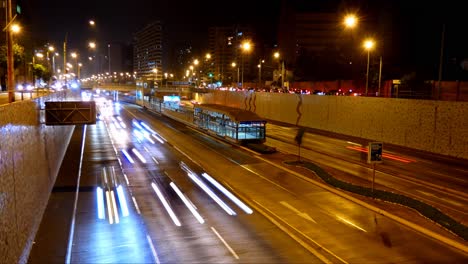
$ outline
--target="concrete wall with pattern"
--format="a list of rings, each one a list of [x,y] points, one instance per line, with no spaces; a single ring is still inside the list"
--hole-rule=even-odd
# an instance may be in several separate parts
[[[0,253],[1,263],[19,263],[26,262],[35,235],[38,229],[48,201],[49,195],[53,186],[73,131],[74,126],[45,126],[41,107],[42,103],[40,99],[36,101],[21,101],[6,105],[0,106]]]
[[[216,91],[218,92],[200,95],[196,97],[202,103],[209,103],[222,104],[252,111],[264,118],[300,126],[308,127],[356,137],[388,143],[424,151],[460,158],[468,159],[468,102],[439,101],[406,99],[342,96],[326,96],[294,94]]]

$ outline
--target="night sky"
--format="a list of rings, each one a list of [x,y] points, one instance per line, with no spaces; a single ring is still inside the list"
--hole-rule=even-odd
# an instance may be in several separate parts
[[[100,40],[104,42],[131,42],[133,33],[154,20],[162,20],[169,34],[177,39],[190,41],[193,46],[207,49],[208,26],[232,25],[236,23],[253,25],[262,39],[266,42],[274,45],[281,0],[253,0],[218,1],[212,0],[198,1],[135,0],[131,1],[115,0],[79,0],[75,1],[55,0],[22,0],[24,7],[25,34],[31,34],[32,38],[61,45],[67,33],[69,49],[83,49],[92,34],[100,35]],[[446,24],[445,36],[447,61],[458,61],[468,57],[467,21],[463,1],[449,0],[442,1],[400,0],[383,0],[379,1],[361,0],[286,0],[298,4],[301,8],[316,11],[344,12],[348,10],[358,11],[365,22],[369,23],[371,19],[378,22],[380,17],[390,19],[393,42],[385,45],[391,48],[392,54],[401,64],[408,65],[418,64],[436,68],[438,61],[442,28],[442,24]],[[93,19],[98,23],[94,33],[88,25],[88,19]]]

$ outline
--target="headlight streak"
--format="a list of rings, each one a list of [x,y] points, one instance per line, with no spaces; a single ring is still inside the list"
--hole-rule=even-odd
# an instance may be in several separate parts
[[[181,224],[177,217],[169,205],[167,201],[159,190],[154,182],[152,182],[151,185],[153,189],[156,193],[158,197],[161,201],[163,205],[173,221],[177,226],[181,226]]]
[[[152,136],[162,144],[164,144],[164,141],[166,140],[164,140],[159,136],[155,134],[152,134]]]
[[[108,212],[109,218],[109,223],[112,224],[113,224],[113,217],[111,205],[109,194],[109,191],[106,191],[106,199]]]
[[[98,216],[99,219],[105,219],[105,215],[104,200],[103,190],[101,187],[97,187],[96,191],[97,197]]]
[[[155,157],[153,155],[152,157],[153,161],[157,164],[159,165],[159,163]]]
[[[149,133],[145,131],[146,132],[143,132],[144,137],[153,144],[155,144],[155,143],[151,138]]]
[[[354,227],[355,228],[360,230],[364,232],[368,232],[366,230],[358,226],[350,221],[339,216],[336,216],[339,220],[345,223]]]
[[[141,130],[145,129],[135,120],[133,120],[132,123],[134,126]]]
[[[189,198],[186,198],[177,186],[172,182],[171,181],[170,185],[178,195],[187,207],[192,213],[199,222],[201,224],[205,223],[204,222],[204,220],[201,216],[192,205],[191,201],[190,203],[188,199]]]
[[[154,134],[157,134],[157,132],[156,132],[149,127],[146,123],[142,122],[140,122],[141,126],[142,126],[148,131]]]
[[[138,140],[142,140],[144,136],[139,130],[133,130],[134,135],[135,135]]]
[[[133,148],[132,151],[140,160],[142,163],[146,163],[147,162],[146,160],[140,153],[137,149]]]
[[[129,213],[127,205],[126,198],[125,196],[121,185],[120,184],[117,188],[117,194],[119,202],[120,208],[121,206],[122,215],[125,217],[129,215]]]
[[[119,123],[122,128],[126,128],[127,127],[123,121],[120,121]]]
[[[123,121],[121,117],[122,116],[118,116],[116,117],[121,123]]]
[[[252,209],[251,209],[241,201],[225,188],[215,180],[209,175],[208,174],[204,172],[202,175],[204,177],[228,197],[245,212],[248,214],[252,214],[253,213]]]
[[[111,201],[112,209],[111,209],[114,214],[115,222],[117,225],[119,222],[119,217],[116,204],[114,191],[112,190],[110,191]]]
[[[219,205],[230,215],[236,215],[236,213],[227,205],[214,193],[213,193],[209,187],[205,185],[202,181],[199,180],[197,176],[196,176],[190,172],[186,174],[201,188]]]
[[[133,159],[126,150],[122,149],[122,152],[127,159],[130,163],[134,164],[134,160]]]

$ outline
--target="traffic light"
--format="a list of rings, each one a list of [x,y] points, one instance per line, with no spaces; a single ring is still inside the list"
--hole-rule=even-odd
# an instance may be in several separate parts
[[[21,9],[22,5],[21,0],[16,0],[16,12],[19,16],[22,12],[22,7]]]

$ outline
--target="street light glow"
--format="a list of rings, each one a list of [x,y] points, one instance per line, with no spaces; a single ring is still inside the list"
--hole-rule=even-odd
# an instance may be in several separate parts
[[[358,21],[356,16],[353,14],[349,14],[345,16],[344,21],[345,26],[349,28],[354,28],[357,24]]]
[[[89,42],[89,45],[88,45],[91,49],[95,49],[96,47],[96,43],[94,42]]]
[[[279,58],[280,57],[280,53],[279,52],[275,52],[274,55],[275,58]]]
[[[242,49],[245,51],[250,51],[251,47],[251,43],[247,41],[246,41],[242,43]]]
[[[94,26],[95,26],[95,21],[93,20],[89,20],[89,25]]]
[[[18,33],[21,29],[19,25],[18,24],[15,24],[11,25],[11,31],[14,33]]]
[[[232,62],[231,66],[234,67],[236,67],[236,63],[234,62]]]
[[[369,39],[368,39],[366,40],[365,40],[363,45],[366,50],[371,50],[374,46],[375,44],[373,40]]]

